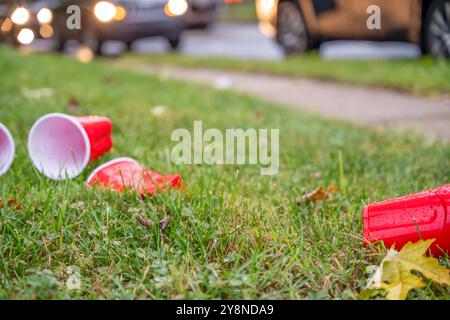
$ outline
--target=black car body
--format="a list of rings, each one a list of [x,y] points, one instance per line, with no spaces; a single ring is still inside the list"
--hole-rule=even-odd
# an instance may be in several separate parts
[[[185,16],[185,20],[189,27],[196,28],[205,28],[207,27],[216,20],[219,7],[219,3],[218,0],[188,0],[189,6],[188,11]]]
[[[0,41],[3,41],[5,38],[7,34],[8,26],[11,26],[12,22],[6,20],[9,19],[7,11],[8,11],[8,6],[5,4],[0,4]]]
[[[99,53],[103,42],[109,40],[115,40],[122,41],[129,45],[134,41],[140,38],[155,36],[161,36],[165,37],[173,48],[177,47],[179,42],[180,36],[185,27],[185,24],[182,17],[184,13],[176,15],[169,12],[167,8],[168,0],[128,0],[102,1],[113,5],[122,13],[120,17],[115,17],[109,21],[101,21],[96,14],[96,6],[100,1],[86,0],[73,0],[63,1],[54,10],[55,41],[57,49],[62,49],[66,40],[75,39],[88,46],[94,51]],[[69,29],[67,25],[67,20],[70,15],[67,11],[70,5],[75,5],[80,8],[81,14],[81,29]],[[186,1],[184,0],[169,0],[170,1]]]

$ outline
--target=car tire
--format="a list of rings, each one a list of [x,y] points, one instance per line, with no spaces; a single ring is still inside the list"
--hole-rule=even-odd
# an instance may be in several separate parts
[[[126,50],[127,51],[132,51],[133,47],[133,41],[127,41],[125,42]]]
[[[426,13],[424,24],[423,34],[424,48],[426,53],[430,54],[436,58],[443,59],[450,59],[450,1],[446,0],[434,0],[431,4]]]
[[[53,51],[59,52],[63,52],[65,48],[65,44],[66,42],[64,38],[62,36],[61,29],[62,31],[61,26],[60,26],[56,24],[54,25],[53,44],[53,48],[52,46]]]
[[[173,50],[177,50],[179,48],[180,42],[180,37],[178,36],[179,37],[171,38],[167,38],[169,44],[171,49]]]
[[[102,54],[102,50],[101,50],[103,42],[97,35],[94,28],[92,27],[89,27],[85,28],[81,35],[81,44],[91,49],[95,54],[100,55]]]
[[[277,27],[277,41],[283,48],[286,55],[299,54],[307,52],[313,48],[313,42],[308,30],[302,13],[298,5],[290,1],[281,1],[278,6]]]

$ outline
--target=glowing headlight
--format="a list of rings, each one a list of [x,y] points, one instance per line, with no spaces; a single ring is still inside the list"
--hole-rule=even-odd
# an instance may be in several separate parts
[[[26,45],[31,43],[34,39],[34,35],[33,31],[27,28],[23,28],[19,33],[17,37],[17,40],[22,44]]]
[[[52,11],[47,8],[43,8],[38,12],[37,17],[38,21],[42,24],[48,24],[52,22],[53,16]]]
[[[166,5],[165,7],[165,11],[168,16],[178,16],[182,15],[186,12],[188,8],[188,4],[186,0],[169,0]]]
[[[26,23],[29,19],[30,15],[28,10],[22,7],[19,7],[15,9],[11,16],[11,19],[14,23],[18,25],[22,25]]]
[[[100,21],[104,22],[108,22],[112,20],[115,17],[117,10],[116,6],[109,2],[105,1],[100,1],[95,5],[94,10],[95,15]]]
[[[273,0],[261,0],[260,3],[261,9],[266,12],[269,12],[273,10],[275,5],[275,1]]]
[[[127,15],[127,12],[125,8],[121,6],[117,6],[116,9],[116,14],[114,18],[117,21],[121,21],[125,19]]]

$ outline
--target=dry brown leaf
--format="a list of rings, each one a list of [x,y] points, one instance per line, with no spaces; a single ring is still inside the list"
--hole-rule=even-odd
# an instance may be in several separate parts
[[[171,221],[170,216],[165,216],[160,222],[160,235],[164,243],[169,243],[169,238],[164,234],[164,230],[167,228]]]
[[[333,185],[332,185],[328,187],[327,192],[330,194],[339,192],[339,190],[337,186]]]
[[[106,75],[102,77],[102,81],[105,83],[109,84],[114,82],[114,77],[110,75]]]
[[[138,222],[143,226],[148,229],[151,229],[153,225],[153,222],[149,219],[147,219],[141,216],[142,215],[138,215],[135,217]]]
[[[299,197],[298,197],[296,201],[297,205],[299,205],[303,203],[312,202],[323,200],[327,199],[328,198],[334,193],[338,192],[338,188],[336,186],[332,185],[330,186],[329,186],[327,190],[324,190],[321,186],[316,189],[312,192],[304,193]]]
[[[79,111],[79,106],[78,99],[74,96],[72,96],[69,100],[68,105],[68,109],[71,111],[75,111],[73,112]]]
[[[22,205],[15,200],[13,199],[8,199],[7,204],[8,207],[13,208],[17,211],[21,211],[23,209]],[[4,206],[3,200],[0,197],[0,208],[1,210]]]
[[[168,237],[163,233],[160,233],[161,236],[164,243],[169,243],[170,242]]]
[[[160,231],[163,232],[168,226],[170,222],[170,216],[165,216],[160,222]]]

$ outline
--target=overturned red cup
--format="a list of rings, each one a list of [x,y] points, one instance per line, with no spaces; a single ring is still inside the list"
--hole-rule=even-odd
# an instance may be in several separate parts
[[[4,175],[10,168],[14,160],[15,154],[15,144],[12,136],[8,129],[4,125],[0,123],[0,176]]]
[[[30,157],[35,167],[48,178],[56,180],[69,179],[76,177],[84,170],[88,163],[97,159],[109,151],[112,147],[112,124],[111,120],[105,117],[89,116],[79,117],[71,116],[59,113],[52,113],[43,116],[36,121],[29,134],[28,141],[28,149]]]
[[[110,188],[116,191],[121,192],[128,190],[131,192],[137,192],[144,196],[147,195],[151,195],[159,191],[167,189],[177,188],[181,187],[182,183],[181,177],[178,175],[162,176],[140,164],[135,159],[124,157],[112,160],[96,168],[88,178],[86,182],[86,186],[101,186],[106,188]]]
[[[450,253],[450,184],[438,188],[377,203],[366,206],[363,210],[363,230],[365,245],[378,241],[382,241],[386,247],[390,247],[394,245],[397,250],[401,249],[407,242],[416,242],[420,240],[432,239],[436,239],[431,248],[431,253],[435,256],[441,256],[445,253]]]

